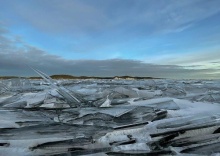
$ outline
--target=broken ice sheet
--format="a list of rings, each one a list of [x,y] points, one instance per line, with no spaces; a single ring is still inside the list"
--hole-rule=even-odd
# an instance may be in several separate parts
[[[139,154],[143,153],[154,154],[204,154],[213,154],[213,152],[220,152],[217,150],[219,143],[219,113],[220,107],[218,93],[220,89],[219,81],[167,80],[116,80],[60,80],[56,82],[43,73],[39,73],[45,78],[46,82],[38,80],[30,80],[32,90],[23,87],[22,91],[18,89],[12,89],[13,87],[8,84],[11,80],[4,84],[1,90],[0,101],[0,154],[15,155],[81,155],[102,153],[106,155],[116,154]],[[72,96],[80,100],[77,105],[75,100],[71,103]],[[214,101],[208,98],[210,95]]]

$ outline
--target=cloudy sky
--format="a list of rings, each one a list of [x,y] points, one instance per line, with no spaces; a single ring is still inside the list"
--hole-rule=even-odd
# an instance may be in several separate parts
[[[220,0],[0,0],[0,75],[8,75],[35,76],[35,73],[26,65],[30,65],[49,74],[65,74],[95,76],[113,76],[117,75],[148,76],[168,78],[211,78],[220,79]]]

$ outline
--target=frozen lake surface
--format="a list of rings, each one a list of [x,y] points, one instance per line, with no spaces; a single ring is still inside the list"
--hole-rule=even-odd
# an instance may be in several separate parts
[[[38,71],[45,80],[12,79],[6,80],[0,80],[0,156],[30,156],[47,155],[51,156],[90,155],[98,155],[102,156],[113,155],[212,155],[218,155],[220,152],[220,81],[214,80],[172,80],[160,79],[138,80],[53,80]]]

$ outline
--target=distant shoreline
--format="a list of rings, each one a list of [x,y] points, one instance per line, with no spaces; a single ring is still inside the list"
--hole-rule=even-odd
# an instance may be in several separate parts
[[[53,79],[121,79],[134,80],[139,79],[137,80],[144,79],[159,79],[161,78],[148,77],[128,76],[120,76],[106,77],[90,76],[80,76],[64,75],[51,75],[50,77]],[[20,78],[35,79],[43,79],[40,77],[27,77],[11,76],[0,76],[0,79],[7,79]]]

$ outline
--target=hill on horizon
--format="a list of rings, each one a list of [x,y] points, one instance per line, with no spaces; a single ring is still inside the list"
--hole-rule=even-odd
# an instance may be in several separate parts
[[[131,76],[117,76],[107,77],[91,76],[76,76],[65,74],[58,74],[54,75],[49,76],[53,79],[159,79],[157,78],[151,77],[147,77]],[[36,79],[43,79],[40,77],[34,76],[28,77],[20,76],[22,77],[18,76],[0,76],[0,79],[6,79],[21,78]]]

